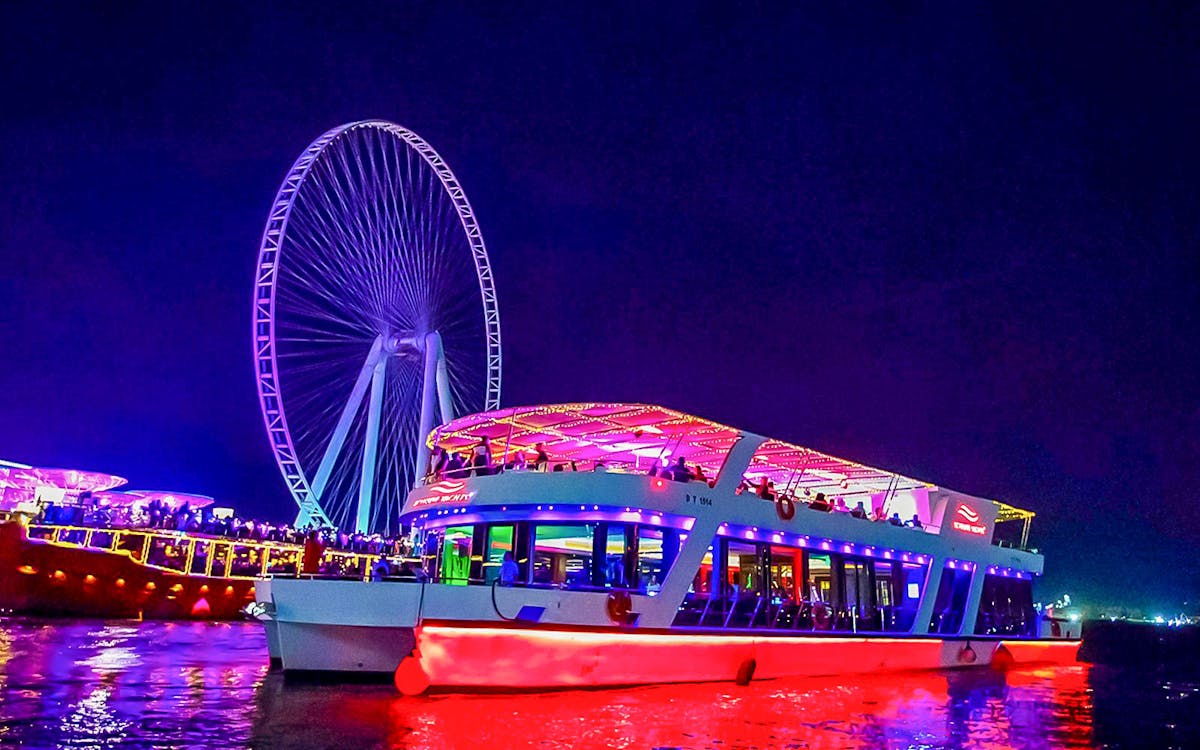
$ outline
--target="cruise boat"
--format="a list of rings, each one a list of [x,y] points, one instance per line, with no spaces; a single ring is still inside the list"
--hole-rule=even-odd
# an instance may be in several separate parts
[[[273,662],[285,672],[393,676],[400,691],[567,688],[676,682],[762,679],[788,676],[1073,661],[1079,642],[1075,625],[1043,622],[1033,610],[1032,583],[1043,570],[1043,557],[1026,547],[1033,513],[658,406],[614,403],[576,403],[498,410],[458,418],[431,433],[426,447],[460,455],[487,445],[488,466],[437,473],[407,496],[401,519],[415,530],[422,566],[408,580],[368,582],[276,575],[258,584],[256,595]]]
[[[0,460],[0,614],[151,619],[241,619],[243,609],[254,602],[254,583],[266,575],[299,574],[303,560],[303,545],[235,538],[184,531],[139,527],[130,523],[133,510],[151,504],[169,510],[206,508],[214,502],[212,497],[168,491],[118,491],[125,479],[101,472],[37,467]],[[363,579],[371,567],[370,555],[326,549],[317,563],[326,570]]]

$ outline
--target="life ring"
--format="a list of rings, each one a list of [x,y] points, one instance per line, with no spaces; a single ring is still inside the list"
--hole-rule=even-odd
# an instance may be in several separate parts
[[[794,501],[788,496],[780,494],[776,498],[775,503],[776,511],[779,518],[786,521],[793,518],[796,510]]]
[[[829,629],[831,622],[831,612],[829,606],[822,602],[816,602],[812,608],[812,617],[815,629],[825,630]]]
[[[400,693],[409,697],[418,696],[427,691],[431,684],[431,680],[421,665],[419,653],[414,649],[412,654],[401,659],[400,663],[394,673],[394,683]]]
[[[957,652],[957,661],[961,664],[972,664],[976,662],[978,657],[974,650],[968,642]]]
[[[632,601],[629,593],[623,590],[617,590],[609,593],[606,600],[606,609],[610,620],[617,624],[627,624],[632,607]]]

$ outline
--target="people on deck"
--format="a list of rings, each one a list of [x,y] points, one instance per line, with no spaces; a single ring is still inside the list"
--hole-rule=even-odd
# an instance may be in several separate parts
[[[390,575],[390,567],[385,555],[381,553],[372,566],[370,576],[370,581],[381,581]]]
[[[898,512],[894,512],[888,521],[895,526],[904,526],[904,522],[901,518]]]
[[[818,492],[810,505],[812,509],[824,512],[828,512],[832,510],[832,506],[827,502],[824,493]]]
[[[867,512],[862,501],[859,501],[854,509],[850,511],[851,515],[856,518],[863,519],[867,519]]]
[[[683,456],[678,456],[675,463],[670,470],[672,478],[676,481],[683,482],[689,482],[692,478],[691,472],[686,465]]]
[[[918,515],[914,513],[912,517],[907,523],[906,525],[912,528],[918,529],[922,529],[923,525]]]
[[[315,575],[318,571],[319,563],[324,551],[324,545],[318,531],[313,530],[308,533],[305,540],[302,557],[302,573],[306,575]]]
[[[480,441],[474,448],[471,465],[475,476],[481,476],[490,475],[492,472],[491,468],[492,460],[491,450],[489,438],[485,436]]]
[[[447,451],[438,445],[434,449],[433,458],[430,471],[430,475],[435,481],[443,478],[449,461],[449,457]]]
[[[444,472],[444,478],[451,479],[461,478],[466,475],[466,462],[463,455],[455,453],[450,456],[447,462]]]
[[[549,458],[548,454],[545,449],[544,443],[539,442],[535,446],[535,455],[533,465],[533,470],[544,472],[548,470]]]

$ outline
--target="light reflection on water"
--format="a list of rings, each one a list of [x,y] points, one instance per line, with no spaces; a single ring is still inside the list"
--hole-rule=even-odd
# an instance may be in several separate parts
[[[117,748],[202,747],[323,748],[425,747],[562,748],[931,748],[1200,747],[1200,679],[1086,667],[1020,670],[1003,676],[985,670],[756,683],[744,688],[726,684],[651,687],[616,691],[584,691],[512,695],[455,695],[403,700],[389,686],[294,684],[266,671],[263,633],[255,624],[48,622],[0,620],[0,745],[28,747]]]

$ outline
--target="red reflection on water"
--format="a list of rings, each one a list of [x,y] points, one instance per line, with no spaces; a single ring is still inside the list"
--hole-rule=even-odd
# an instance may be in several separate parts
[[[259,744],[291,747],[376,746],[399,748],[599,748],[706,747],[905,748],[909,747],[1044,748],[1089,745],[1091,736],[1085,667],[1056,668],[1003,675],[980,669],[954,673],[919,673],[763,682],[741,688],[728,684],[673,685],[632,689],[491,695],[449,695],[415,699],[398,697],[381,700],[377,688],[341,688],[335,694],[323,688],[264,684],[255,738]],[[307,722],[299,735],[295,734],[297,716]]]
[[[985,669],[756,682],[742,689],[730,683],[659,686],[638,689],[403,698],[389,685],[301,685],[266,673],[263,631],[254,624],[52,623],[0,621],[0,745],[148,748],[172,747],[337,748],[654,748],[908,748],[1037,749],[1094,745],[1093,689],[1097,672],[1085,666],[1030,669],[1001,674]],[[1120,683],[1110,676],[1100,683],[1110,691],[1109,734],[1130,721]],[[1163,713],[1153,679],[1145,686],[1147,722]],[[1179,734],[1159,731],[1168,740]]]

